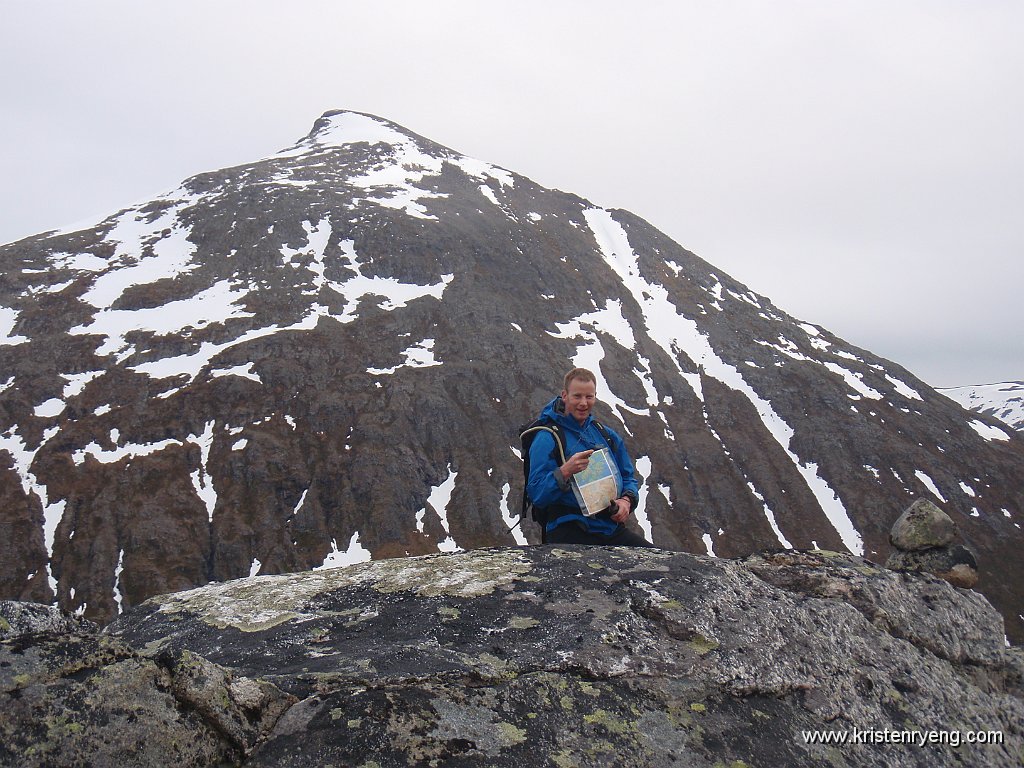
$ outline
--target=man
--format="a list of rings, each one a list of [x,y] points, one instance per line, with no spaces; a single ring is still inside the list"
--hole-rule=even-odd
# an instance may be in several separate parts
[[[542,410],[541,419],[557,424],[566,438],[565,454],[569,458],[561,465],[555,437],[548,431],[538,431],[529,449],[530,472],[527,484],[527,493],[534,506],[543,510],[545,520],[543,538],[544,543],[590,544],[652,547],[648,541],[625,528],[623,524],[638,503],[638,487],[633,464],[622,440],[614,431],[602,425],[605,436],[593,420],[592,411],[596,398],[596,377],[588,369],[576,368],[565,374],[563,391]],[[614,501],[614,512],[591,516],[584,515],[570,484],[573,475],[586,468],[594,451],[607,446],[621,476],[619,495]]]

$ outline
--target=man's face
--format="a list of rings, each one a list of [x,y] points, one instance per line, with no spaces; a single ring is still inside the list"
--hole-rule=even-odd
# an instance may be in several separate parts
[[[570,381],[569,390],[563,390],[561,396],[565,403],[566,414],[572,416],[581,424],[585,421],[592,409],[596,399],[596,384],[592,381],[585,381],[575,378]]]

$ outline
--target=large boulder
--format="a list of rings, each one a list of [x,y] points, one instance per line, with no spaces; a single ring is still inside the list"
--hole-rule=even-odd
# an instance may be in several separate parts
[[[895,549],[886,561],[886,567],[895,570],[931,573],[959,588],[974,588],[979,580],[977,557],[973,550],[958,541],[958,528],[951,518],[928,500],[916,500],[894,523],[889,538]]]
[[[927,575],[892,572],[859,558],[824,552],[785,552],[731,560],[658,550],[568,547],[530,547],[376,561],[341,569],[241,579],[150,600],[117,619],[107,631],[153,658],[200,657],[237,676],[263,680],[299,699],[250,751],[246,766],[388,765],[445,766],[670,766],[771,765],[1004,766],[1016,763],[1024,749],[1024,666],[1018,649],[1005,647],[1002,620],[983,597]],[[941,744],[879,743],[896,731],[926,740],[930,732],[955,732]],[[954,747],[948,741],[983,732],[1001,733],[1000,743]],[[814,743],[814,739],[848,739],[846,743]]]
[[[892,527],[889,538],[891,544],[899,550],[908,551],[915,551],[952,544],[957,535],[957,528],[953,520],[944,512],[928,500],[918,499],[899,517]]]

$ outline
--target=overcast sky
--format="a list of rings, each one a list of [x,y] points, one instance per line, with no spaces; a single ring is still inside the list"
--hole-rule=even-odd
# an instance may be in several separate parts
[[[318,2],[179,0],[172,2],[0,1],[4,38],[0,53],[0,243],[100,216],[170,189],[191,174],[254,160],[294,143],[322,112],[340,107],[378,114],[468,155],[494,163],[605,206],[629,209],[788,312],[902,365],[934,386],[1024,380],[1024,1],[926,0],[604,2],[600,1]]]

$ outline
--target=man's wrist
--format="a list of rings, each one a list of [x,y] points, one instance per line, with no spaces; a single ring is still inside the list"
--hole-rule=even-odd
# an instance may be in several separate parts
[[[566,492],[570,490],[569,480],[564,475],[561,467],[559,467],[554,470],[554,474],[558,487],[562,492]]]

